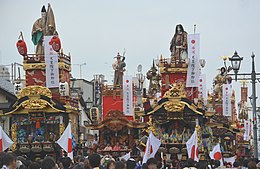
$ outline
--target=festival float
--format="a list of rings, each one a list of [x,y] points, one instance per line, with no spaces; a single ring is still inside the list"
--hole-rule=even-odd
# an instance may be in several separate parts
[[[27,47],[25,41],[21,35],[16,45],[19,53],[23,56],[23,67],[25,71],[26,79],[26,86],[19,91],[17,97],[17,101],[12,105],[11,110],[4,115],[11,117],[11,137],[14,142],[12,150],[19,155],[26,155],[31,159],[42,158],[47,154],[57,158],[61,156],[61,149],[55,142],[62,134],[68,123],[71,122],[74,144],[74,151],[76,147],[74,143],[78,141],[79,121],[79,115],[78,100],[75,98],[71,98],[70,93],[71,56],[63,54],[59,37],[56,29],[54,15],[50,4],[48,4],[47,12],[44,5],[41,11],[42,17],[37,20],[33,25],[32,32],[32,40],[36,48],[35,54],[27,54]]]
[[[136,146],[140,137],[140,131],[147,126],[146,124],[136,120],[135,117],[133,105],[136,98],[133,85],[132,76],[124,75],[126,65],[124,53],[122,57],[119,53],[114,57],[116,60],[112,65],[114,72],[114,79],[112,85],[106,84],[107,85],[102,84],[101,88],[102,98],[102,114],[98,121],[86,126],[86,127],[90,129],[99,131],[99,136],[98,143],[93,145],[92,150],[93,152],[97,152],[104,155],[109,154],[114,157],[118,157],[130,152],[132,153],[131,156],[136,156],[137,154]],[[96,114],[91,114],[91,118],[97,115]]]
[[[162,141],[162,144],[158,151],[162,158],[167,161],[176,160],[185,160],[188,158],[186,142],[191,138],[192,133],[196,130],[198,138],[198,151],[193,153],[193,159],[210,160],[210,153],[215,145],[219,143],[222,155],[216,156],[216,160],[221,160],[232,157],[239,156],[240,152],[235,150],[239,147],[244,152],[243,145],[241,148],[241,136],[239,144],[237,144],[237,136],[243,134],[240,126],[238,122],[235,106],[235,95],[231,88],[232,78],[227,74],[230,70],[226,67],[222,67],[219,74],[214,79],[214,88],[213,92],[207,94],[205,75],[200,71],[205,65],[205,60],[199,58],[199,34],[192,34],[188,35],[184,30],[182,25],[177,25],[170,47],[171,54],[171,58],[165,58],[161,55],[159,59],[153,61],[153,65],[147,73],[147,79],[150,80],[148,94],[144,96],[143,101],[144,112],[138,112],[138,116],[143,116],[149,126],[146,131],[147,135],[151,130],[156,137]],[[146,139],[142,139],[144,148]]]

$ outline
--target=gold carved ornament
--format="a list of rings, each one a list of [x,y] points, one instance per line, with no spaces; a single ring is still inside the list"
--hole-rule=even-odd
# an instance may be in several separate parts
[[[157,134],[159,133],[156,133],[156,127],[154,123],[153,125],[153,121],[152,116],[149,116],[149,121],[147,122],[148,126],[148,127],[145,131],[148,133],[150,133],[151,130],[155,136]]]
[[[180,83],[176,84],[178,83],[173,83],[172,86],[172,88],[168,91],[165,93],[163,97],[166,98],[182,98],[186,97],[185,90],[185,84],[181,82]]]
[[[185,104],[179,101],[170,101],[164,105],[165,110],[167,110],[169,112],[182,112],[184,108],[185,105],[183,105]]]
[[[47,101],[39,99],[31,99],[24,101],[21,105],[26,109],[42,109],[46,107],[48,103],[47,102]]]
[[[17,140],[17,124],[15,123],[13,123],[11,127],[11,135],[13,142],[14,142],[12,146],[12,150],[15,151],[16,150]]]
[[[65,129],[65,125],[62,123],[63,124],[59,124],[59,129],[60,137],[62,135]]]
[[[51,92],[47,87],[39,86],[29,86],[24,88],[23,88],[21,92],[18,94],[17,98],[19,99],[26,96],[32,97],[34,96],[39,97],[39,95],[43,95],[48,97],[50,98],[52,97],[52,93]]]

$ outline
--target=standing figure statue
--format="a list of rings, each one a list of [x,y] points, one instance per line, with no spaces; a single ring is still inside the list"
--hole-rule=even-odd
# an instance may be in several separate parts
[[[123,79],[123,74],[126,69],[125,70],[126,65],[125,61],[124,63],[125,57],[124,55],[122,56],[118,53],[116,57],[113,57],[117,59],[116,60],[112,65],[113,69],[115,70],[114,75],[114,80],[113,82],[114,86],[118,86],[122,87]]]
[[[54,15],[50,4],[48,4],[48,8],[47,13],[44,5],[42,8],[41,13],[41,15],[42,17],[36,20],[34,24],[33,23],[32,34],[32,40],[35,46],[36,44],[36,54],[39,55],[43,55],[44,53],[43,40],[44,36],[57,35],[59,34],[57,33],[56,29]]]
[[[188,56],[187,55],[187,32],[186,32],[181,24],[180,24],[176,26],[175,33],[171,41],[170,45],[171,57],[173,61],[177,62],[181,62],[181,60],[185,60]]]

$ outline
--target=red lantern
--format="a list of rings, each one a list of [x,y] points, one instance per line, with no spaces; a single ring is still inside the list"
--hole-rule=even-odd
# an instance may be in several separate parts
[[[25,56],[27,55],[27,48],[26,44],[24,40],[18,40],[18,42],[16,44],[18,51],[20,55]]]
[[[53,50],[55,50],[56,52],[60,52],[59,51],[61,48],[61,43],[59,37],[55,36],[54,35],[49,43],[51,45],[52,45]]]
[[[36,121],[36,129],[38,129],[42,126],[39,125],[41,125],[40,121]]]

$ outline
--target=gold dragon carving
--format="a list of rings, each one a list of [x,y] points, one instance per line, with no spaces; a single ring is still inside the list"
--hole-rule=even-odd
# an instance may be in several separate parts
[[[172,88],[164,94],[164,98],[168,98],[170,100],[164,106],[165,110],[169,111],[170,112],[182,112],[184,107],[184,103],[183,103],[179,100],[184,97],[186,97],[185,92],[185,85],[182,83],[174,83],[172,86]]]
[[[11,127],[11,135],[13,142],[14,142],[12,146],[12,150],[15,151],[16,150],[17,140],[17,127],[16,123],[13,123]]]
[[[30,97],[42,95],[46,96],[50,98],[52,97],[52,93],[51,92],[47,87],[39,86],[29,86],[23,89],[22,90],[18,95],[18,97],[17,95],[18,99],[22,98],[23,97],[28,96]]]

